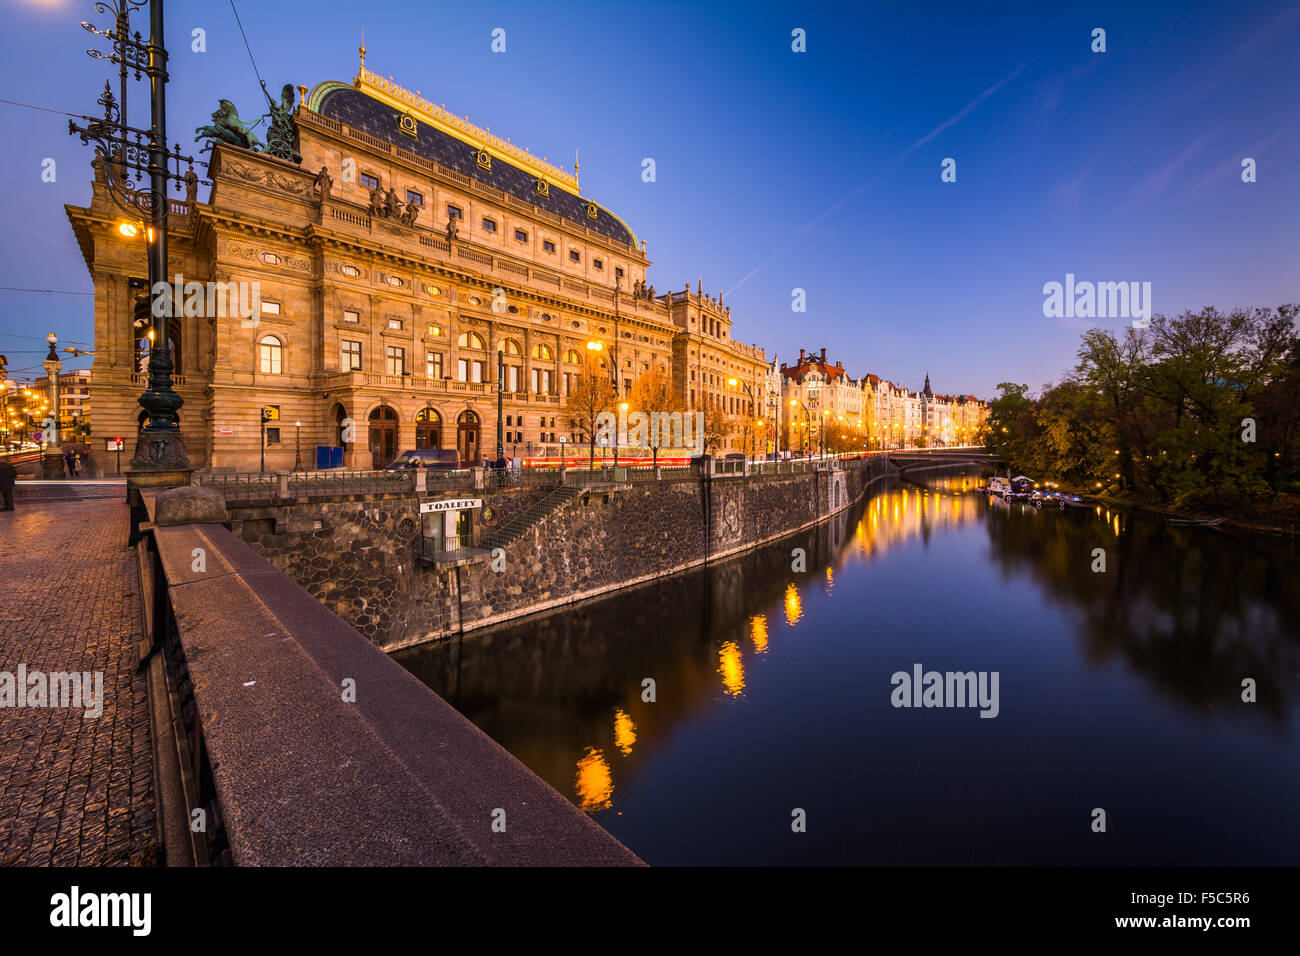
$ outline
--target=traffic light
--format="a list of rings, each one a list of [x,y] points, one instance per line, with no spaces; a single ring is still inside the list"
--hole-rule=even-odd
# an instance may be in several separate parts
[[[278,406],[265,406],[262,410],[262,421],[267,422],[279,420],[279,410]]]

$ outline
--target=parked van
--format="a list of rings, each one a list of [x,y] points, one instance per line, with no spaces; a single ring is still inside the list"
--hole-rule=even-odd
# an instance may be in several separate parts
[[[433,470],[453,470],[459,467],[459,461],[458,452],[454,449],[416,449],[404,451],[394,461],[385,466],[384,470],[399,470],[416,467],[424,467]]]

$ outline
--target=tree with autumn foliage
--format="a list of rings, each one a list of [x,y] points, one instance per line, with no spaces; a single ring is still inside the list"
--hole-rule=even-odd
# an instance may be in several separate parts
[[[589,467],[594,469],[594,451],[600,415],[614,412],[617,395],[608,371],[598,353],[587,350],[577,372],[573,374],[569,395],[566,400],[567,421],[571,431],[578,439],[589,443]]]

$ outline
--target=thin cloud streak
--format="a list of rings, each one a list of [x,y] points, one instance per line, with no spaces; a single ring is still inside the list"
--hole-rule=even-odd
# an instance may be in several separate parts
[[[1010,73],[978,95],[958,112],[902,151],[885,169],[867,182],[856,187],[794,233],[790,238],[724,293],[730,295],[792,245],[801,239],[813,228],[833,213],[879,182],[883,177],[913,152],[934,139],[944,131],[955,124],[1008,83],[1016,78],[1029,65],[1028,60],[1018,66]]]

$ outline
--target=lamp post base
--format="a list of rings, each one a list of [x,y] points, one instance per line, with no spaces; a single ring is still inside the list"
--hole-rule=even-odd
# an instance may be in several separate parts
[[[192,469],[184,448],[184,441],[178,429],[150,429],[146,428],[139,434],[135,453],[128,471],[128,485],[135,487],[170,487],[189,483]]]
[[[61,451],[47,452],[42,455],[42,477],[46,480],[58,479],[64,477],[64,459]]]

